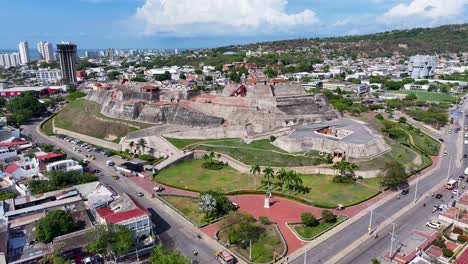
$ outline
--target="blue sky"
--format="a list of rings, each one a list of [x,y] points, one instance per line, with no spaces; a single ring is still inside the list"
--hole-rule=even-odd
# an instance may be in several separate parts
[[[75,42],[80,49],[97,48],[184,48],[211,47],[232,44],[241,44],[260,41],[305,37],[331,36],[379,32],[385,30],[468,22],[468,0],[283,0],[0,0],[0,16],[3,22],[0,49],[16,49],[18,41],[27,40],[33,48],[40,39],[57,43],[63,40]]]

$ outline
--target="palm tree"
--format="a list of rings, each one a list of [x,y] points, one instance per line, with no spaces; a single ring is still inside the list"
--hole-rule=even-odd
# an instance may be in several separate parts
[[[212,164],[213,163],[213,159],[217,156],[216,155],[213,151],[209,153],[210,163]]]
[[[254,189],[256,189],[256,174],[258,174],[262,171],[261,170],[260,166],[256,164],[257,165],[252,165],[250,171],[251,175],[252,173],[254,177]]]
[[[276,172],[276,178],[278,179],[282,189],[284,187],[284,183],[287,177],[288,172],[283,168],[281,169],[280,170]]]
[[[130,141],[129,145],[131,152],[134,152],[133,149],[135,145],[134,141]]]
[[[294,173],[292,180],[294,183],[294,192],[296,192],[296,187],[302,186],[303,182],[302,178],[302,174],[295,172]]]
[[[137,144],[141,147],[143,154],[144,152],[145,148],[147,144],[146,140],[144,138],[140,138]]]
[[[268,189],[268,193],[270,193],[270,178],[273,178],[274,176],[274,170],[270,167],[266,167],[263,171],[264,175],[267,179]]]

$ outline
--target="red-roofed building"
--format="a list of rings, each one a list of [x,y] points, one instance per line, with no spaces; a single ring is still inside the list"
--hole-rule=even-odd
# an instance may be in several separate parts
[[[46,152],[48,153],[37,155],[36,153],[36,158],[40,164],[53,162],[61,160],[65,157],[65,155],[64,153]]]
[[[454,264],[464,264],[468,263],[468,246],[462,253],[462,254],[458,256]]]
[[[151,234],[152,224],[149,211],[138,202],[128,195],[129,194],[124,193],[116,200],[110,203],[108,208],[100,208],[95,210],[96,220],[102,224],[107,224],[111,223],[124,226],[128,228],[134,232],[137,239],[143,236],[148,236]]]
[[[18,141],[10,142],[0,142],[0,147],[14,147],[22,145],[30,144],[30,142],[22,140]]]

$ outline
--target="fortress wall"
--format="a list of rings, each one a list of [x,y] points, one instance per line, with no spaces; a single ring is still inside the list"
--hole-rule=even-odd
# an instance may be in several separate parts
[[[199,129],[195,129],[187,130],[176,132],[167,133],[163,135],[165,137],[176,138],[185,139],[183,138],[192,139],[208,139],[231,138],[243,138],[247,136],[247,132],[244,126],[228,126],[226,127],[220,127]]]
[[[336,149],[340,149],[346,152],[347,157],[354,158],[372,158],[391,149],[382,138],[378,138],[365,144],[354,144],[343,141],[333,140],[325,138],[310,138],[301,140],[284,137],[277,139],[272,143],[276,146],[291,153],[311,150],[324,151],[322,152],[332,153]]]
[[[101,106],[106,104],[112,100],[112,92],[110,91],[95,91],[93,90],[89,92],[85,98],[85,99],[96,102],[97,103],[101,105]]]
[[[128,90],[123,90],[125,91],[119,90],[121,91],[114,91],[115,100],[122,101],[141,101],[152,102],[156,102],[160,101],[160,93],[158,92],[143,92]]]
[[[148,105],[144,105],[138,116],[137,121],[152,123],[158,124],[159,123],[163,123],[164,121],[160,106]]]
[[[180,105],[166,105],[161,107],[161,112],[163,117],[163,121],[168,123],[175,124],[186,125],[196,127],[214,126],[218,126],[222,124],[224,120],[223,118],[213,116],[198,112],[193,111]]]
[[[305,95],[307,94],[302,86],[302,85],[294,83],[278,83],[271,86],[275,95],[276,96],[280,96],[299,95]]]
[[[112,100],[107,103],[108,104],[102,105],[101,110],[102,114],[103,114],[110,117],[119,119],[132,120],[136,119],[140,113],[142,106],[142,104],[138,103],[131,103],[133,104],[116,101],[112,101]]]

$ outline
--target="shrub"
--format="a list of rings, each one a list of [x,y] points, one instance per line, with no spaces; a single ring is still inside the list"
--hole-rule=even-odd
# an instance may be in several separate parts
[[[271,224],[272,222],[265,216],[260,216],[258,219],[262,224],[267,225]]]
[[[454,227],[453,232],[452,230],[453,233],[463,235],[463,230],[459,227]]]
[[[273,142],[276,140],[276,137],[273,135],[270,136],[270,141]]]
[[[459,242],[463,243],[468,242],[468,236],[464,235],[459,235],[457,239]]]
[[[322,216],[322,218],[325,222],[332,223],[336,222],[337,219],[336,215],[334,215],[331,211],[327,210],[323,210],[321,214]]]
[[[441,248],[446,248],[445,242],[443,238],[439,237],[437,237],[432,243],[433,245],[438,247]]]
[[[301,219],[304,225],[309,227],[316,226],[320,223],[319,222],[316,218],[315,216],[314,216],[310,213],[305,213],[301,214]]]
[[[203,168],[213,170],[220,170],[224,167],[224,163],[220,161],[214,161],[212,162],[204,162],[202,165]]]
[[[442,252],[445,257],[449,258],[453,256],[454,254],[455,253],[451,250],[446,248],[443,248]]]
[[[379,113],[380,114],[378,114],[374,117],[379,120],[384,120],[384,119],[383,115]]]

